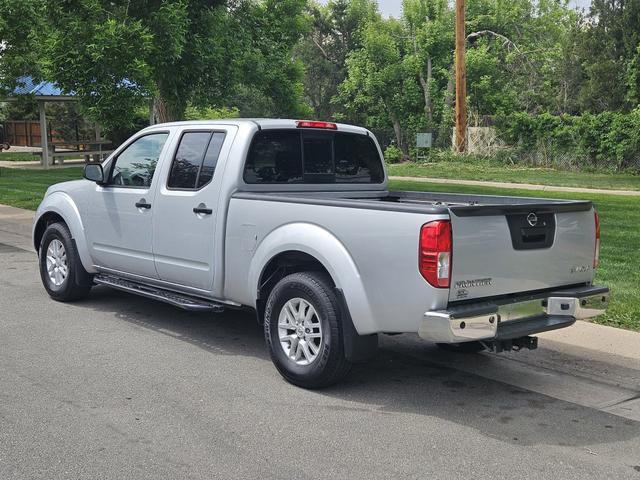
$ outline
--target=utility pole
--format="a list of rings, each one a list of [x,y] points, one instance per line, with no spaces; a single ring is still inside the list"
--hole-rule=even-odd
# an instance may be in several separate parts
[[[466,99],[466,78],[465,55],[466,42],[465,23],[465,0],[456,0],[456,24],[455,28],[456,38],[455,42],[456,46],[455,51],[455,84],[456,88],[455,111],[455,151],[458,153],[464,153],[467,149],[467,122]]]

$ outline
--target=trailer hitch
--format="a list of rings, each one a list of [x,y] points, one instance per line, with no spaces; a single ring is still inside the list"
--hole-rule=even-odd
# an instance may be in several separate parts
[[[534,350],[538,348],[538,338],[531,336],[526,336],[518,338],[483,342],[489,351],[496,353],[515,351],[519,351],[523,349]]]

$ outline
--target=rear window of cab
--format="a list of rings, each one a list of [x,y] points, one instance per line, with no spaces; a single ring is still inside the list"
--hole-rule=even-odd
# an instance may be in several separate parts
[[[254,136],[245,165],[243,178],[246,184],[301,184],[305,183],[324,184],[379,184],[384,182],[384,172],[380,155],[373,139],[366,135],[342,132],[315,130],[261,130]]]

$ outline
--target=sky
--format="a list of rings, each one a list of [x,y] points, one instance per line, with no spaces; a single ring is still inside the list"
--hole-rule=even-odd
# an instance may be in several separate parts
[[[378,0],[380,11],[386,16],[390,16],[399,17],[401,13],[402,0]],[[581,8],[587,8],[590,4],[591,0],[570,0],[570,3],[575,6]],[[319,0],[321,4],[326,4],[328,0]]]

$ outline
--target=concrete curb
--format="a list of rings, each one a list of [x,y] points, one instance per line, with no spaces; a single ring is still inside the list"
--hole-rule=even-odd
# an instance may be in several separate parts
[[[640,332],[636,332],[592,323],[584,321],[578,321],[571,327],[564,329],[538,334],[539,337],[555,343],[566,344],[576,347],[587,349],[608,355],[614,355],[624,357],[633,360],[640,361]]]
[[[0,167],[4,168],[15,169],[24,169],[41,170],[45,170],[39,161],[0,161]],[[86,163],[83,159],[69,159],[64,161],[63,165],[57,164],[49,166],[49,170],[73,167],[82,166]]]
[[[413,177],[391,176],[390,179],[395,180],[429,183],[449,184],[475,186],[479,186],[499,188],[506,188],[521,189],[539,191],[566,192],[596,194],[602,194],[622,196],[636,196],[640,197],[640,191],[627,190],[582,188],[539,185],[518,183],[467,180],[449,179],[425,177]]]

